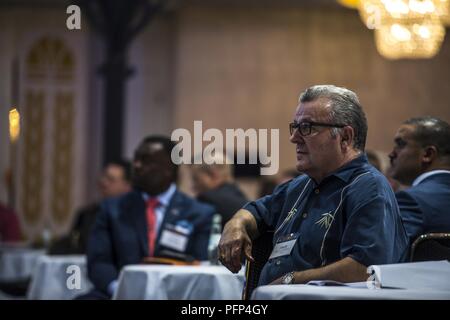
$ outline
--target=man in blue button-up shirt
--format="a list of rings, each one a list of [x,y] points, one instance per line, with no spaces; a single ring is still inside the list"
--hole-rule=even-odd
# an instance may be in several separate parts
[[[369,164],[364,152],[367,129],[367,122],[357,97],[352,91],[329,85],[311,87],[301,94],[293,121],[290,125],[290,141],[296,145],[297,168],[303,175],[277,187],[273,194],[249,203],[236,213],[232,220],[225,227],[219,247],[220,259],[232,272],[240,270],[242,257],[252,260],[251,252],[252,240],[267,230],[274,230],[273,251],[261,274],[259,284],[304,283],[313,280],[333,280],[343,282],[365,281],[368,277],[366,270],[368,265],[402,262],[407,256],[407,237],[401,221],[395,196],[386,178]]]

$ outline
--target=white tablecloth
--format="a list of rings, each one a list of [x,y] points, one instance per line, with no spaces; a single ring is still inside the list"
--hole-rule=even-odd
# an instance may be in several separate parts
[[[381,265],[375,265],[368,267],[375,272],[374,279],[381,287],[409,289],[434,290],[438,290],[450,292],[450,263],[445,260],[441,261],[433,261],[406,263]]]
[[[37,259],[45,254],[45,250],[36,249],[18,248],[0,248],[0,281],[20,281],[28,279],[32,274],[36,265]]]
[[[86,257],[82,255],[68,255],[66,256],[43,256],[38,259],[37,263],[27,295],[27,299],[48,300],[65,300],[72,299],[77,296],[87,292],[93,287],[87,277]]]
[[[382,265],[377,265],[369,266],[368,270],[376,273],[369,272],[368,275],[371,274],[370,281],[337,286],[329,281],[312,281],[313,283],[321,285],[281,285],[263,286],[258,288],[253,292],[252,299],[301,299],[305,300],[312,299],[324,300],[343,299],[423,299],[450,300],[450,263],[447,261],[429,261],[425,262],[405,263]]]
[[[450,291],[410,289],[377,289],[359,288],[339,286],[334,287],[326,286],[300,285],[281,285],[263,286],[256,288],[252,295],[252,300],[347,300],[390,299],[413,299],[450,300]]]
[[[120,275],[118,287],[113,299],[163,300],[168,299],[191,300],[203,299],[208,300],[220,300],[225,299],[236,300],[241,298],[244,281],[244,273],[234,274],[222,266],[177,266],[155,265],[132,265],[124,267]]]

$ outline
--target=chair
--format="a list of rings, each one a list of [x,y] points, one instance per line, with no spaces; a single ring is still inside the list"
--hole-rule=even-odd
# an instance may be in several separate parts
[[[438,260],[450,260],[450,233],[429,233],[420,236],[413,242],[411,252],[411,262],[423,261]]]
[[[257,238],[253,240],[252,247],[252,256],[255,261],[253,262],[247,261],[246,270],[246,280],[245,285],[243,291],[242,300],[249,300],[254,289],[257,287],[261,272],[269,257],[272,251],[273,247],[273,231],[269,231],[262,234]]]

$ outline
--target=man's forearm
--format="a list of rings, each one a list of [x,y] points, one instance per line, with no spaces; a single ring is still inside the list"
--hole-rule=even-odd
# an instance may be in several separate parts
[[[346,257],[346,258],[329,265],[319,268],[311,269],[299,272],[294,272],[294,283],[306,283],[313,280],[332,280],[345,283],[352,282],[359,282],[366,281],[369,275],[367,273],[367,267],[361,264],[350,257]]]
[[[244,228],[252,240],[256,238],[259,234],[257,227],[256,219],[254,217],[248,210],[244,209],[240,209],[232,218],[227,224],[231,224],[227,227],[235,227],[240,226]]]

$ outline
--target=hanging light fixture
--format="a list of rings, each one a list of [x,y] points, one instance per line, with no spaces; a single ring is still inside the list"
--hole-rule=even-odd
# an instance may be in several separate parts
[[[424,20],[433,20],[442,23],[449,18],[449,0],[360,0],[358,4],[359,13],[363,21],[367,27],[372,28],[374,26],[388,24],[393,22],[405,24],[421,23]]]
[[[354,7],[358,8],[363,23],[370,29],[374,29],[376,45],[378,52],[383,56],[389,59],[412,58],[430,58],[437,54],[439,50],[445,35],[445,31],[444,24],[449,25],[450,19],[450,0],[359,0],[353,2]]]
[[[378,52],[383,56],[389,59],[412,58],[430,58],[436,55],[439,50],[445,34],[445,30],[442,25],[431,22],[424,22],[420,24],[404,24],[396,23],[383,25],[375,30],[375,41]]]

